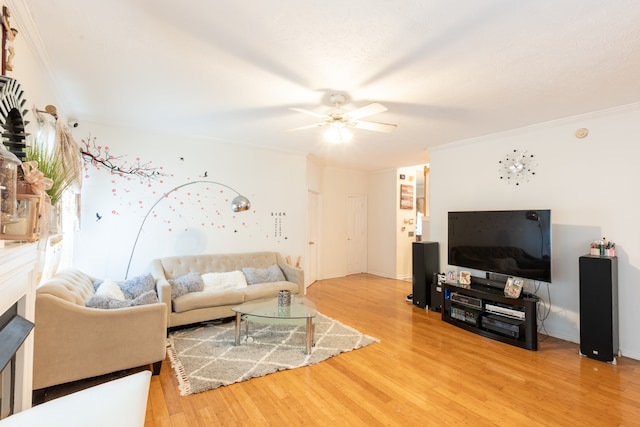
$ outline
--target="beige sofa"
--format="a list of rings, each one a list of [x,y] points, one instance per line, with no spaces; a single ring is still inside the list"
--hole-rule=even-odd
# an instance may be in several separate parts
[[[166,354],[166,305],[159,302],[151,304],[111,309],[90,308],[84,305],[94,293],[94,283],[96,279],[76,269],[69,269],[60,272],[36,288],[34,342],[33,386],[34,390],[73,381],[152,364],[155,375],[159,373],[161,364]]]
[[[302,269],[289,265],[279,253],[268,251],[259,252],[226,254],[211,254],[169,257],[152,260],[151,273],[157,281],[157,290],[159,299],[172,309],[168,310],[167,326],[172,327],[229,317],[236,314],[230,309],[247,301],[276,297],[279,290],[288,290],[295,294],[304,295],[304,273]],[[276,264],[282,272],[285,280],[265,283],[251,284],[241,289],[212,290],[207,289],[182,295],[172,300],[171,293],[172,289],[169,280],[174,280],[190,273],[219,273],[240,271],[244,268],[266,269]]]

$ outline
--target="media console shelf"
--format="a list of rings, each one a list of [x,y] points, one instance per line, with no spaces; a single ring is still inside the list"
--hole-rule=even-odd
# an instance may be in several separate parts
[[[539,299],[534,295],[525,293],[518,299],[504,297],[503,284],[486,279],[479,279],[474,277],[470,288],[463,288],[453,284],[442,284],[442,320],[446,322],[480,335],[529,350],[537,350],[537,319],[536,306]]]

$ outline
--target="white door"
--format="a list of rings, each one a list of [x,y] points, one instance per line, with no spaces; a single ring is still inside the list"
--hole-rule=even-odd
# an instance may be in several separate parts
[[[318,250],[318,235],[319,201],[319,196],[316,192],[308,191],[308,232],[307,260],[305,272],[305,286],[308,286],[317,280],[317,268],[318,262],[317,258]]]
[[[355,274],[367,271],[367,210],[367,200],[366,196],[348,196],[347,209],[347,274]]]

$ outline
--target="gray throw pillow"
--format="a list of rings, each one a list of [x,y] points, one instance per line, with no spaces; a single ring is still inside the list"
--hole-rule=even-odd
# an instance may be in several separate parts
[[[171,298],[174,299],[191,292],[198,292],[204,290],[204,283],[200,274],[193,272],[179,277],[175,279],[167,280],[171,285]]]
[[[247,284],[250,285],[272,282],[283,281],[287,281],[282,271],[277,264],[273,264],[267,268],[258,268],[248,267],[242,268],[243,273],[244,273],[247,280]]]
[[[156,285],[156,281],[150,273],[148,273],[123,281],[119,285],[124,294],[127,299],[134,299],[143,294],[151,290],[155,290]]]
[[[85,305],[91,308],[108,309],[121,308],[157,303],[159,302],[157,295],[155,290],[150,290],[133,299],[120,300],[104,295],[95,294],[88,299]]]

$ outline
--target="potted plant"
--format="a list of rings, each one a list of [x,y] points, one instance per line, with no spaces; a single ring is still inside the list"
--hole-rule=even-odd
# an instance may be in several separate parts
[[[54,206],[58,203],[64,191],[71,185],[72,179],[70,172],[64,165],[61,158],[55,155],[53,151],[46,148],[39,144],[35,143],[28,147],[26,152],[25,161],[33,161],[37,162],[37,169],[43,173],[44,177],[51,179],[53,185],[46,192],[51,201],[51,205]]]

